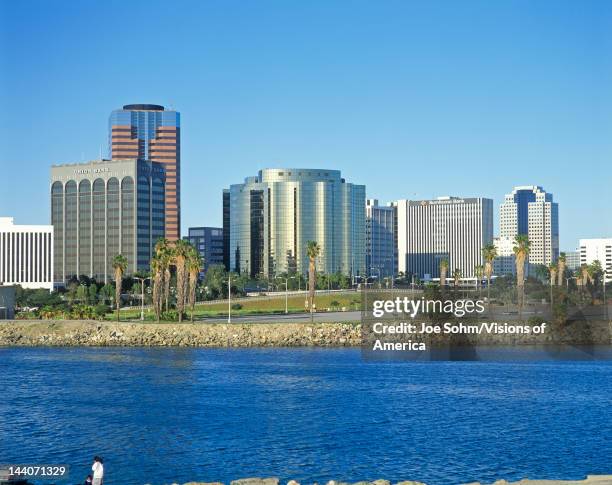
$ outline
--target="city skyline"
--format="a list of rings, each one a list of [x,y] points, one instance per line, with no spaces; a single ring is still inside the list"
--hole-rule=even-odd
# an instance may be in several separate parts
[[[181,10],[154,3],[112,6],[53,4],[28,10],[28,4],[2,4],[2,24],[0,96],[7,115],[2,117],[3,146],[0,150],[0,164],[7,180],[16,181],[0,192],[0,215],[14,217],[23,224],[50,224],[48,173],[51,164],[81,162],[107,155],[109,111],[130,103],[157,103],[182,112],[182,237],[190,226],[222,226],[222,189],[235,182],[235,175],[281,166],[340,169],[350,180],[367,186],[366,196],[385,202],[400,199],[432,199],[443,195],[493,198],[495,235],[499,234],[499,206],[512,186],[540,185],[553,193],[559,205],[560,250],[574,250],[581,238],[611,237],[612,231],[608,169],[612,127],[612,96],[608,87],[612,64],[605,51],[610,35],[611,6],[588,1],[578,10],[569,2],[488,5],[484,3],[454,5],[450,2],[340,6],[315,2],[298,8],[267,2],[232,10],[230,5],[184,3]],[[167,28],[177,35],[150,39],[148,52],[135,59],[116,57],[122,45],[140,34],[124,30],[120,18],[138,16],[152,28]],[[170,55],[164,68],[154,72],[156,59]],[[45,57],[43,63],[29,62],[38,52]],[[30,22],[18,22],[27,8]]]

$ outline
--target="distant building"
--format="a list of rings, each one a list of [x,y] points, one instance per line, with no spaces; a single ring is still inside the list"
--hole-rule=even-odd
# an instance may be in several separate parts
[[[231,185],[227,196],[224,195],[224,229],[229,225],[229,257],[230,269],[237,272],[245,272],[252,276],[262,275],[271,276],[287,272],[305,274],[308,270],[307,241],[316,241],[322,250],[317,262],[317,271],[324,273],[365,274],[365,186],[347,183],[337,170],[317,169],[281,168],[260,170],[256,177],[249,177],[241,184]],[[229,211],[229,220],[225,219]]]
[[[580,259],[580,264],[591,264],[596,260],[600,262],[605,274],[605,279],[606,283],[612,281],[612,238],[596,238],[594,239],[580,239],[579,243]]]
[[[0,320],[14,319],[15,315],[15,305],[16,301],[15,292],[15,286],[4,286],[0,285]]]
[[[227,189],[223,189],[223,201],[222,205],[223,209],[223,263],[225,267],[226,271],[230,271],[230,191]]]
[[[383,279],[389,277],[394,277],[397,273],[397,256],[396,245],[397,235],[396,231],[397,227],[396,208],[392,206],[379,206],[377,199],[366,199],[366,269],[369,277],[377,277]]]
[[[204,262],[201,274],[202,278],[211,265],[223,265],[223,246],[224,236],[222,228],[208,227],[194,227],[188,229],[188,236],[182,238],[187,241],[197,249]]]
[[[435,200],[400,200],[394,203],[397,207],[398,272],[407,274],[412,273],[423,279],[439,278],[439,268],[441,259],[449,259],[449,276],[456,269],[460,270],[463,278],[475,278],[475,267],[483,263],[482,248],[493,241],[493,200],[485,198],[441,197]]]
[[[511,193],[506,195],[504,201],[500,207],[500,238],[513,241],[517,235],[527,235],[531,243],[528,261],[530,265],[548,265],[558,259],[559,253],[559,235],[558,204],[553,201],[553,194],[545,192],[541,186],[517,186]],[[497,255],[501,256],[513,256],[513,253],[505,252]]]
[[[181,211],[180,198],[181,194],[180,173],[181,159],[180,146],[180,113],[173,110],[167,110],[163,106],[152,104],[128,104],[121,109],[113,110],[109,118],[109,152],[111,159],[140,159],[159,163],[164,167],[166,175],[165,190],[165,237],[170,240],[178,240],[180,236]]]
[[[580,259],[580,251],[568,251],[564,254],[566,254],[566,268],[570,270],[575,270],[579,268],[580,268],[581,264]]]
[[[513,249],[514,247],[514,239],[507,237],[497,237],[492,241],[497,251],[497,256],[494,261],[493,266],[493,274],[497,276],[512,275],[516,275],[516,260]]]
[[[53,227],[49,225],[15,225],[12,217],[0,217],[0,285],[19,285],[24,288],[53,290],[53,276],[54,240]]]
[[[118,254],[123,254],[128,260],[127,274],[148,270],[155,243],[164,233],[165,169],[160,163],[132,159],[122,160],[102,160],[79,164],[56,165],[51,167],[51,219],[54,231],[54,282],[64,283],[72,277],[83,275],[94,278],[99,282],[107,283],[113,279],[112,260]]]

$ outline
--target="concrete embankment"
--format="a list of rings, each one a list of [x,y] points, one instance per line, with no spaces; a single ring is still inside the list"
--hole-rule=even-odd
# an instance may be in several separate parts
[[[504,480],[495,481],[490,485],[612,485],[612,475],[589,475],[585,479],[579,480],[553,480],[523,479],[519,481],[511,482]],[[229,482],[232,485],[279,485],[279,480],[276,478],[247,478]],[[391,485],[392,482],[382,479],[371,481],[362,481],[352,484],[340,481],[329,481],[324,485]],[[398,482],[394,482],[393,485],[427,485],[426,483],[418,481],[402,481]],[[225,485],[220,482],[189,482],[182,485]],[[296,480],[289,480],[286,485],[300,485]],[[488,485],[488,484],[477,482],[473,482],[463,485]]]
[[[24,321],[0,321],[0,346],[152,346],[221,347],[359,347],[362,343],[362,330],[359,324],[345,323],[246,323],[242,324],[200,323],[152,323],[42,320]],[[566,344],[571,345],[612,345],[612,326],[607,322],[575,322],[561,327],[552,327],[543,334],[507,334],[487,333],[479,335],[438,335],[418,337],[407,334],[386,336],[400,341],[411,338],[426,342],[428,347],[434,347],[538,345]],[[363,335],[367,348],[372,348],[369,341],[381,337],[364,331]]]
[[[361,335],[359,326],[348,323],[320,323],[311,325],[302,323],[256,324],[229,324],[167,323],[163,324],[147,323],[122,323],[90,321],[10,321],[0,323],[0,346],[180,346],[203,347],[297,347],[306,346],[329,347],[359,346]]]

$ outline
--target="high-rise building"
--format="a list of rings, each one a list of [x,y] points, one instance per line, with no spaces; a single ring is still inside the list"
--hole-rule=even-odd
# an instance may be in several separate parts
[[[612,238],[594,238],[592,239],[580,239],[579,243],[580,261],[581,264],[591,264],[595,261],[599,261],[605,274],[605,282],[612,282]]]
[[[0,217],[0,285],[19,285],[24,288],[53,290],[53,227],[49,225],[15,225],[12,217]]]
[[[170,240],[176,240],[180,239],[181,210],[180,199],[181,195],[180,186],[180,113],[173,110],[166,110],[163,106],[151,104],[130,104],[112,112],[109,119],[109,150],[111,159],[138,159],[161,163],[166,171],[165,196],[165,237]]]
[[[74,276],[85,275],[106,283],[113,279],[112,260],[118,254],[123,254],[128,260],[127,275],[139,270],[148,270],[155,242],[164,235],[165,170],[162,164],[143,160],[128,159],[124,160],[102,160],[79,164],[54,165],[51,169],[51,219],[54,231],[54,282],[64,283]]]
[[[188,229],[188,236],[183,238],[196,248],[203,260],[203,265],[201,275],[202,278],[211,265],[224,265],[223,259],[224,253],[223,251],[224,237],[223,229],[214,227],[194,227]]]
[[[230,235],[229,248],[230,269],[239,272],[247,272],[252,276],[261,275],[272,276],[286,272],[304,274],[308,271],[307,241],[316,241],[322,250],[317,262],[317,271],[325,273],[340,272],[349,275],[365,274],[365,186],[348,183],[341,177],[340,171],[323,169],[262,169],[257,176],[247,178],[244,183],[231,186],[228,194]]]
[[[497,256],[493,262],[493,274],[497,276],[512,275],[516,275],[516,258],[514,252],[514,239],[506,236],[502,237],[495,237],[493,243],[497,252]]]
[[[493,241],[493,200],[485,198],[473,198],[441,197],[435,200],[400,200],[394,203],[397,208],[398,272],[408,274],[413,274],[421,278],[438,278],[440,262],[443,258],[449,260],[449,276],[456,269],[460,270],[463,278],[475,278],[475,266],[483,263],[482,248]]]
[[[500,237],[513,241],[517,235],[527,235],[531,243],[528,261],[531,265],[541,264],[548,265],[558,259],[559,251],[558,203],[553,202],[553,194],[545,192],[541,186],[517,186],[511,193],[506,195],[505,199],[500,208]],[[509,256],[512,254],[499,254],[499,256]]]
[[[581,264],[580,253],[581,252],[577,250],[575,251],[569,251],[565,252],[566,256],[566,268],[570,270],[575,270],[579,268]]]
[[[226,271],[230,271],[230,202],[230,193],[228,189],[224,189],[223,192],[223,259],[223,263],[225,267]]]
[[[393,206],[380,206],[377,199],[366,199],[366,268],[368,276],[382,279],[395,276],[397,273],[397,261],[396,242],[397,238],[396,229],[397,225],[396,216],[396,208]]]

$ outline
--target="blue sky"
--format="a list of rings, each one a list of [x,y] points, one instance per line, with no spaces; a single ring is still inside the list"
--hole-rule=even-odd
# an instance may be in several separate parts
[[[110,111],[128,103],[156,103],[175,107],[182,115],[182,195],[183,233],[191,225],[221,225],[221,189],[267,166],[340,168],[348,181],[367,184],[367,195],[385,201],[401,198],[429,198],[441,195],[482,196],[494,198],[497,228],[498,204],[514,185],[537,184],[552,192],[560,207],[561,249],[573,249],[579,237],[612,237],[612,3],[604,1],[325,1],[101,1],[65,2],[1,0],[0,5],[0,181],[0,215],[14,216],[17,223],[49,223],[49,165],[98,158],[100,147],[107,156],[107,122]]]

